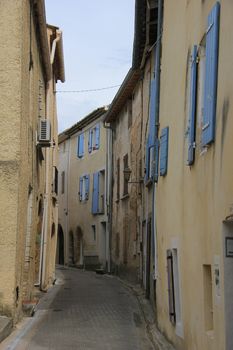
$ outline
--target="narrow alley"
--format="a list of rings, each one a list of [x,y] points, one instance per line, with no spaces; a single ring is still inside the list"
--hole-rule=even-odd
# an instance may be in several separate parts
[[[28,324],[20,327],[6,340],[0,346],[1,350],[16,350],[63,349],[86,349],[90,350],[94,349],[115,350],[152,350],[153,348],[146,334],[145,324],[139,303],[136,298],[129,289],[124,286],[119,280],[114,277],[106,275],[99,275],[92,272],[71,268],[67,268],[59,267],[57,271],[58,278],[55,285],[41,300],[35,315]]]

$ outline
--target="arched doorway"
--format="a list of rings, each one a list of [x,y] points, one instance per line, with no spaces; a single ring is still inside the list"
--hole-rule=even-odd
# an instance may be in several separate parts
[[[74,236],[72,231],[70,231],[69,234],[69,265],[74,265],[75,261],[74,256]]]
[[[76,250],[75,248],[76,253],[75,262],[77,266],[83,266],[83,235],[82,231],[80,227],[77,227],[76,234]]]
[[[58,227],[58,231],[57,244],[57,263],[61,265],[64,265],[64,235],[63,230],[61,225],[59,223]]]

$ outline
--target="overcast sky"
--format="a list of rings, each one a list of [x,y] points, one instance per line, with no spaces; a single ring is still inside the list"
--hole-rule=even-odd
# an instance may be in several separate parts
[[[46,11],[47,23],[58,26],[63,32],[63,38],[66,82],[63,84],[59,83],[56,90],[82,90],[106,87],[121,84],[131,65],[132,56],[134,21],[134,0],[45,0],[46,4]],[[82,93],[57,93],[59,132],[69,127],[85,116],[97,107],[110,104],[118,88],[112,89],[94,92]]]

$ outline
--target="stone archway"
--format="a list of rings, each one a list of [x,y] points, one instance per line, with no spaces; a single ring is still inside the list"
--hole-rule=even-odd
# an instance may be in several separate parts
[[[76,230],[75,245],[75,264],[80,267],[84,266],[83,265],[83,252],[84,248],[83,239],[83,234],[81,228],[78,226]]]
[[[61,225],[59,223],[58,227],[58,231],[57,244],[57,259],[56,259],[58,264],[63,265],[64,265],[64,235],[63,230]]]

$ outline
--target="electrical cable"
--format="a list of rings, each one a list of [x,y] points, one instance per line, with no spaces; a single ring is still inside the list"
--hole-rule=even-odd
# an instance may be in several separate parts
[[[81,90],[58,90],[54,92],[56,93],[81,93],[90,92],[99,91],[111,89],[122,86],[120,85],[116,85],[107,87],[93,89]]]

